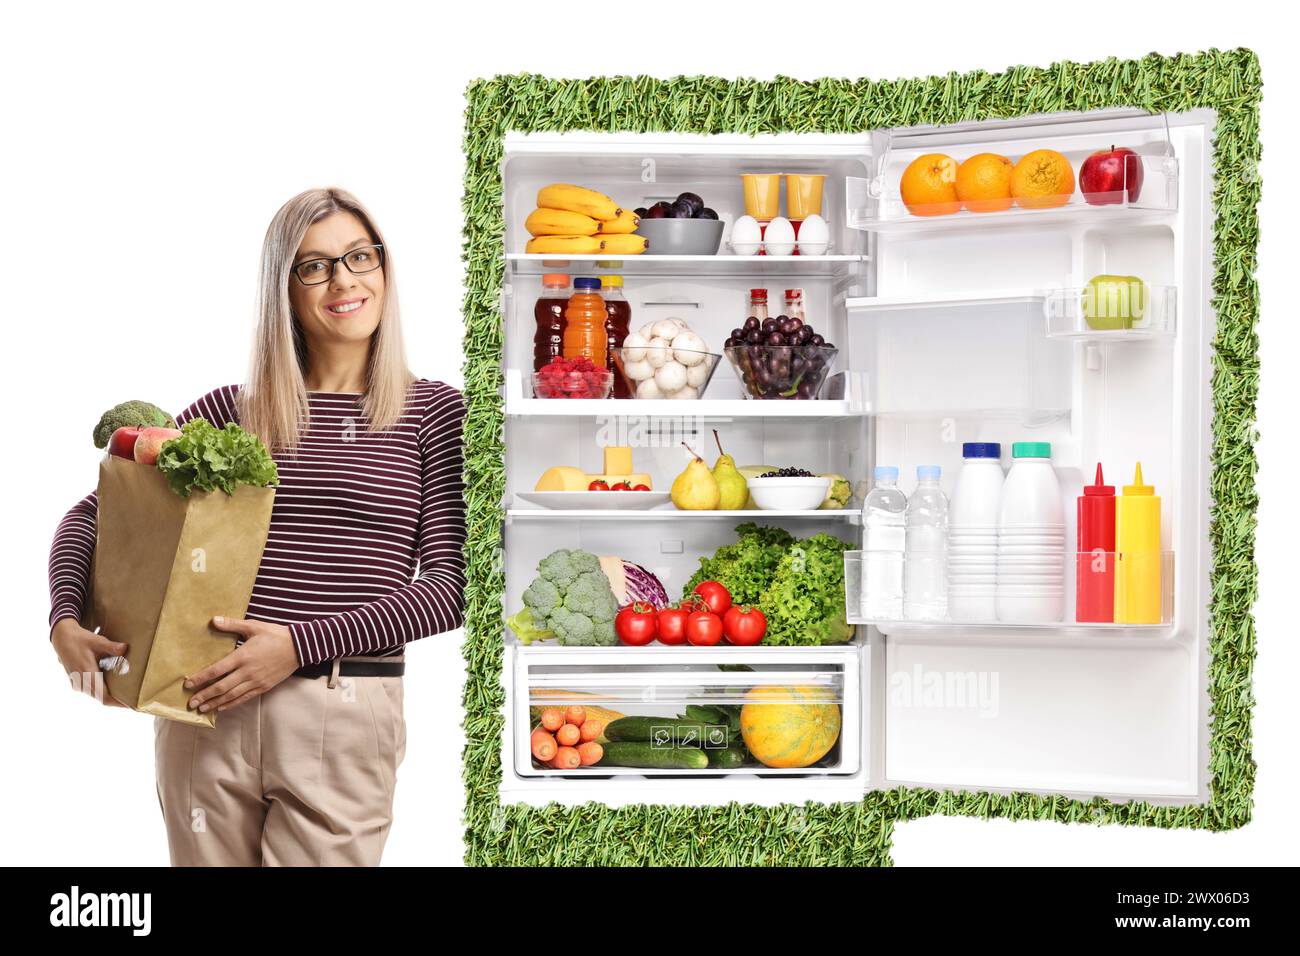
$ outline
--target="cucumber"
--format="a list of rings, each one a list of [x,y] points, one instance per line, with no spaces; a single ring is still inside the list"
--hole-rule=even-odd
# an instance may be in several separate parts
[[[674,748],[670,747],[658,748],[647,742],[631,741],[606,743],[599,767],[612,766],[649,769],[690,770],[706,769],[710,764],[705,752],[692,747]]]
[[[652,742],[655,729],[666,730],[673,735],[673,741],[680,741],[682,732],[694,731],[694,742],[691,746],[702,746],[705,732],[713,722],[679,718],[630,716],[613,721],[606,725],[604,732],[608,741]],[[726,724],[726,720],[719,720],[717,724]]]
[[[736,746],[730,746],[724,749],[705,750],[709,768],[727,770],[739,768],[743,765],[746,757],[745,751]]]

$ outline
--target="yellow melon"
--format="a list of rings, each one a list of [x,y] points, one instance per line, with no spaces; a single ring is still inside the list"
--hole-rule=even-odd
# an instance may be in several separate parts
[[[802,768],[810,766],[826,755],[838,740],[841,729],[841,712],[829,689],[809,686],[764,686],[750,689],[740,713],[741,733],[746,746],[754,757],[766,766],[774,768]]]

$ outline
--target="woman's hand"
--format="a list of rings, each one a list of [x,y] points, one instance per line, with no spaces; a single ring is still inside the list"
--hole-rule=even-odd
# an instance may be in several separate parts
[[[104,676],[98,665],[100,658],[110,656],[124,656],[127,652],[128,644],[111,641],[106,637],[83,628],[75,618],[64,618],[56,623],[51,634],[52,643],[74,689],[96,698],[106,706],[124,706],[105,691]]]
[[[222,711],[239,705],[270,690],[296,671],[299,664],[288,627],[265,622],[214,617],[213,624],[218,629],[244,635],[245,642],[219,661],[189,677],[184,683],[185,689],[202,688],[189,699],[189,707],[203,712]]]

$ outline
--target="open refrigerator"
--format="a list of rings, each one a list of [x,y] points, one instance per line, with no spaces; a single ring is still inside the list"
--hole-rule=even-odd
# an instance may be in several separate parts
[[[1159,624],[1087,624],[1074,622],[1074,564],[1068,561],[1063,620],[1029,625],[865,619],[850,592],[845,611],[854,633],[849,643],[803,647],[565,647],[552,642],[523,645],[506,629],[502,799],[506,802],[717,804],[856,801],[869,791],[911,786],[956,790],[1021,791],[1178,805],[1206,801],[1209,786],[1207,666],[1210,592],[1211,145],[1213,112],[1160,115],[1121,110],[839,135],[509,134],[504,146],[505,614],[514,613],[542,558],[559,547],[617,556],[653,571],[675,601],[703,558],[735,540],[735,526],[746,521],[785,528],[800,539],[823,530],[861,547],[861,504],[874,465],[897,465],[909,494],[917,464],[938,464],[950,497],[965,442],[1013,442],[1048,441],[1065,504],[1067,553],[1075,537],[1074,502],[1100,460],[1112,484],[1126,484],[1137,461],[1161,498],[1162,612]],[[840,348],[832,373],[814,401],[752,401],[725,360],[696,401],[533,398],[534,308],[546,273],[622,276],[635,327],[656,318],[681,315],[715,350],[744,317],[748,290],[802,288],[807,318]],[[671,718],[689,705],[736,705],[758,689],[811,686],[840,707],[840,736],[826,758],[806,768],[656,769],[592,766],[564,772],[539,765],[529,751],[536,707],[588,701],[624,714]],[[716,427],[736,462],[769,462],[846,475],[857,490],[849,509],[796,512],[544,508],[520,497],[554,464],[599,473],[603,445],[632,445],[637,468],[665,490],[688,461],[680,442],[711,451]],[[918,155],[996,153],[1014,158],[1044,147],[1065,154],[1076,171],[1086,155],[1116,145],[1137,152],[1145,174],[1140,199],[1093,206],[1076,190],[1064,206],[917,216],[900,201],[899,175]],[[717,211],[726,231],[718,254],[709,256],[527,254],[524,222],[542,185],[580,182],[631,209],[693,190]],[[821,174],[831,244],[823,255],[733,255],[726,235],[744,210],[740,175],[755,170]],[[1090,276],[1140,275],[1150,291],[1147,321],[1134,328],[1094,329],[1083,317],[1079,301]]]

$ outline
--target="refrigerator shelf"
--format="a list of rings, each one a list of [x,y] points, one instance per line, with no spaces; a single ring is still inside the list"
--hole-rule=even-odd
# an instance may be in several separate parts
[[[710,256],[688,255],[640,255],[617,258],[602,255],[580,256],[558,256],[554,254],[507,253],[505,258],[509,275],[530,276],[561,272],[579,276],[612,271],[624,276],[688,276],[692,277],[773,276],[840,278],[850,275],[867,258],[861,255],[835,254],[812,256],[749,256],[722,254]]]
[[[594,520],[616,521],[621,520],[733,520],[737,519],[757,521],[780,518],[793,518],[856,523],[859,517],[856,509],[796,510],[725,510],[697,511],[681,510],[671,506],[645,510],[621,510],[520,508],[506,510],[507,520],[541,520],[545,521]]]

